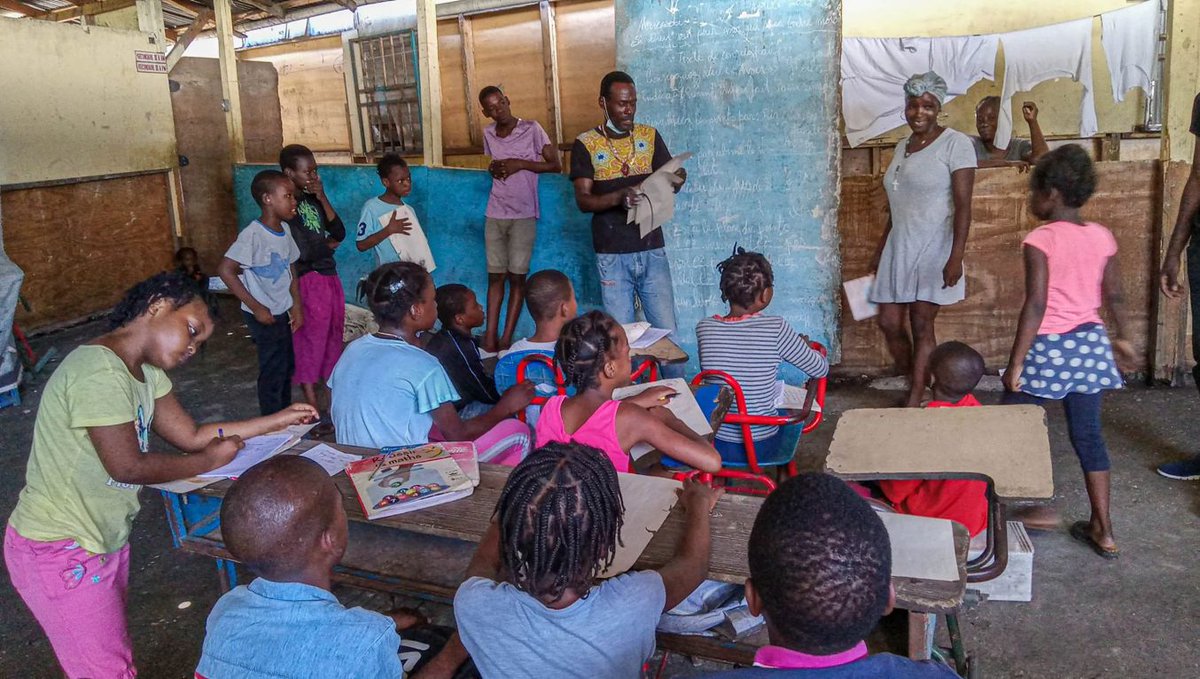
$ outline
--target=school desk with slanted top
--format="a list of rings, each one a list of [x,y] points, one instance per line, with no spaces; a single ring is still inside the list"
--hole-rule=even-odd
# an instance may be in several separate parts
[[[471,496],[448,504],[368,522],[346,474],[335,475],[350,522],[349,546],[339,566],[335,567],[335,582],[387,593],[400,593],[444,602],[452,599],[488,523],[511,468],[481,463],[481,482]],[[169,524],[177,548],[215,558],[223,591],[237,584],[234,562],[221,541],[218,506],[232,482],[224,480],[183,495],[163,491]],[[741,584],[749,574],[745,547],[762,499],[726,493],[715,507],[711,522],[713,540],[709,579]],[[954,540],[960,578],[952,582],[894,578],[898,608],[927,613],[950,613],[960,608],[965,592],[968,537],[964,528],[955,525]],[[755,647],[748,643],[723,642],[715,639],[659,634],[660,648],[745,666],[752,662]],[[685,529],[684,509],[677,504],[635,564],[635,569],[655,569],[671,560]],[[349,453],[368,456],[378,451],[338,445],[334,447]],[[310,441],[303,441],[282,454],[297,454],[315,445]]]
[[[828,471],[849,480],[912,479],[966,479],[986,481],[989,506],[987,541],[983,552],[967,564],[968,582],[983,582],[999,576],[1007,566],[1006,504],[1015,501],[1048,502],[1054,494],[1048,433],[1044,409],[1035,405],[916,409],[912,408],[862,409],[846,411],[839,418],[826,462]]]
[[[668,337],[664,337],[645,348],[630,348],[631,357],[636,365],[639,359],[652,358],[662,364],[686,363],[689,359],[688,354]]]

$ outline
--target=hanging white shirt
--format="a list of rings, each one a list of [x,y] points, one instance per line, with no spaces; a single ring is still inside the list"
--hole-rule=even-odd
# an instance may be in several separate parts
[[[1013,121],[1011,102],[1016,93],[1033,89],[1038,83],[1059,78],[1070,78],[1082,84],[1084,89],[1080,109],[1080,137],[1094,136],[1098,129],[1092,78],[1092,16],[1083,19],[1042,27],[1002,34],[1000,38],[1004,48],[1005,60],[1005,73],[994,145],[998,148],[1007,148],[1011,138]]]
[[[903,84],[913,75],[933,71],[946,80],[948,87],[947,101],[965,93],[973,85],[983,79],[994,79],[997,48],[997,35],[932,38],[843,38],[841,60],[843,113],[847,138],[851,146],[856,146],[876,136],[905,125]]]
[[[1110,73],[1113,97],[1116,102],[1123,102],[1126,91],[1139,86],[1145,92],[1150,93],[1153,68],[1156,57],[1160,0],[1149,0],[1137,5],[1108,12],[1101,14],[1102,30],[1102,42]]]

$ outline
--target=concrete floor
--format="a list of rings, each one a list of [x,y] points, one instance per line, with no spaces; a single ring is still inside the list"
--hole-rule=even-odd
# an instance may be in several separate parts
[[[1114,461],[1113,519],[1122,557],[1116,562],[1105,562],[1061,531],[1031,534],[1036,549],[1033,603],[987,602],[962,614],[964,636],[986,677],[1200,677],[1200,484],[1165,481],[1153,472],[1154,465],[1200,449],[1197,394],[1193,389],[1132,388],[1105,398],[1105,431]],[[153,678],[190,677],[198,659],[206,617],[218,594],[212,561],[173,550],[158,492],[142,491],[143,509],[133,529],[128,613],[140,675]],[[227,305],[222,323],[202,356],[172,375],[181,402],[199,420],[242,417],[255,413],[253,350],[234,307]],[[1,571],[0,590],[0,676],[54,677],[58,670],[47,641]],[[40,385],[25,389],[23,406],[0,410],[0,494],[0,517],[8,517],[22,488]],[[1086,517],[1087,505],[1081,474],[1068,442],[1060,408],[1050,408],[1057,506],[1066,521]],[[898,395],[844,383],[831,387],[828,399],[829,420],[804,446],[809,452],[827,446],[839,413],[849,408],[890,406]],[[34,339],[38,352],[54,345],[61,355],[101,331],[98,322]],[[682,658],[673,658],[668,670],[672,676],[693,675],[711,665],[696,666]],[[344,600],[384,607],[387,602],[355,592],[342,592]],[[426,611],[435,619],[448,620],[448,609],[426,604]],[[984,403],[996,403],[998,393],[979,394]]]

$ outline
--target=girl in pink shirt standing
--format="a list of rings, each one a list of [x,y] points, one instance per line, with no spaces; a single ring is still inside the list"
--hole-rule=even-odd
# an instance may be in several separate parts
[[[1109,511],[1110,487],[1110,461],[1101,430],[1101,395],[1104,390],[1122,388],[1121,370],[1132,370],[1133,346],[1120,335],[1126,326],[1116,260],[1117,244],[1111,232],[1102,225],[1084,221],[1078,212],[1095,190],[1096,178],[1092,162],[1080,146],[1068,145],[1048,153],[1038,161],[1031,175],[1029,203],[1032,215],[1049,222],[1030,233],[1024,241],[1026,296],[1004,380],[1006,404],[1043,404],[1047,399],[1063,401],[1072,444],[1083,468],[1091,509],[1090,520],[1074,522],[1069,534],[1106,559],[1115,559],[1119,554],[1113,535]],[[1113,335],[1111,340],[1098,312],[1102,304],[1108,309]]]

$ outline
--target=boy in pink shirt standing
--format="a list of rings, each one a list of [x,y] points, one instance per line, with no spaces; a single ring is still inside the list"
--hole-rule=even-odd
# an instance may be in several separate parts
[[[493,183],[486,210],[485,237],[488,270],[487,323],[483,343],[485,351],[496,352],[510,346],[523,301],[525,278],[528,273],[535,238],[539,207],[537,190],[539,173],[562,171],[558,152],[543,129],[536,121],[519,119],[512,115],[509,100],[498,87],[489,86],[480,91],[479,100],[485,116],[495,121],[484,129],[484,154],[492,158],[489,168]],[[510,291],[503,332],[498,339],[498,327],[506,280]]]
[[[1091,160],[1079,145],[1066,145],[1039,158],[1030,178],[1030,213],[1047,223],[1031,232],[1024,241],[1026,296],[1004,381],[1006,404],[1041,404],[1048,399],[1063,401],[1072,444],[1083,468],[1091,509],[1090,520],[1075,522],[1070,528],[1071,536],[1108,560],[1120,555],[1113,536],[1109,511],[1110,489],[1110,461],[1101,429],[1100,411],[1102,391],[1124,386],[1119,369],[1130,370],[1134,354],[1131,344],[1120,337],[1126,325],[1116,260],[1117,244],[1111,232],[1102,225],[1084,221],[1078,212],[1095,190],[1096,176]],[[1113,335],[1111,340],[1098,312],[1102,304],[1108,309]]]

